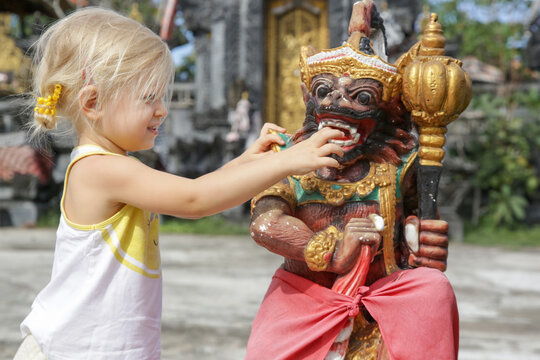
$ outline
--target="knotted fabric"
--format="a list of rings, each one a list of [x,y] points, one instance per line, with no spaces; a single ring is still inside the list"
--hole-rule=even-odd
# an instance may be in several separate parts
[[[451,286],[444,274],[438,270],[426,268],[398,271],[367,286],[360,287],[355,297],[340,294],[304,278],[282,269],[277,270],[254,321],[247,349],[246,360],[279,360],[324,359],[336,337],[346,324],[348,318],[357,315],[362,304],[377,322],[389,353],[391,360],[420,360],[424,359],[453,360],[457,359],[459,332],[459,322],[455,296]]]

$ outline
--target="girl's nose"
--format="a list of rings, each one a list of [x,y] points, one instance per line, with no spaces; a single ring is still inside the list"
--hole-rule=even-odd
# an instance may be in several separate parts
[[[165,106],[162,99],[158,102],[157,103],[157,108],[156,108],[154,116],[158,118],[165,118],[168,114],[167,108]]]

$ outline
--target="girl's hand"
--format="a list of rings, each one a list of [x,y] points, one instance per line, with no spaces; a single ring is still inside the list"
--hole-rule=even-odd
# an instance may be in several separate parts
[[[260,132],[258,139],[247,149],[239,156],[228,164],[226,166],[232,164],[236,164],[236,165],[254,160],[255,160],[271,152],[272,152],[272,145],[276,144],[281,145],[285,145],[285,141],[278,135],[274,133],[270,133],[270,130],[273,130],[277,132],[284,133],[286,132],[286,129],[274,124],[270,123],[265,123]]]
[[[277,134],[269,132],[273,130],[280,133],[285,133],[287,130],[273,123],[265,123],[260,131],[259,138],[243,153],[249,156],[266,153],[272,150],[272,145],[275,144],[281,145],[285,145],[285,141]]]
[[[334,154],[341,156],[345,153],[339,145],[327,142],[334,138],[338,138],[343,136],[342,132],[338,130],[324,127],[309,138],[296,144],[290,148],[276,155],[286,156],[285,161],[285,165],[289,168],[291,173],[295,175],[301,175],[322,167],[339,167],[339,162],[327,155]]]

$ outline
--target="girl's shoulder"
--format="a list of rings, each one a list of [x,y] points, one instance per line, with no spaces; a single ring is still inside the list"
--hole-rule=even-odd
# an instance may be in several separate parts
[[[85,156],[77,160],[72,165],[70,171],[70,176],[71,178],[79,176],[89,181],[93,181],[97,184],[106,183],[117,180],[121,180],[133,175],[132,173],[137,171],[138,168],[145,165],[137,159],[133,157],[120,155],[109,153],[105,153],[101,154],[94,154]]]
[[[67,217],[73,222],[79,224],[94,224],[99,223],[109,218],[125,205],[125,202],[119,200],[118,194],[123,186],[128,186],[129,179],[137,172],[135,165],[142,165],[138,160],[125,156],[119,156],[108,154],[97,154],[82,157],[74,162],[66,174],[65,197],[62,205],[66,211]]]

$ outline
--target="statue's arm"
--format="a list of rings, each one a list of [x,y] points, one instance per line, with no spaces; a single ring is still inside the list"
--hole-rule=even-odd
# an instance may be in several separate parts
[[[316,234],[301,220],[293,216],[293,210],[288,202],[276,196],[268,196],[258,200],[253,209],[250,229],[251,235],[256,242],[270,251],[290,259],[298,260],[307,263],[309,268],[314,271],[326,271],[339,274],[347,273],[357,261],[362,246],[367,245],[377,249],[381,240],[380,235],[371,219],[353,219],[347,224],[343,234],[332,225]],[[314,261],[313,255],[320,255],[325,260]],[[326,250],[322,244],[327,242],[333,244]],[[307,251],[308,244],[311,244],[312,251]]]
[[[259,199],[253,209],[250,230],[251,235],[256,243],[279,255],[292,259],[304,261],[304,251],[307,244],[313,236],[313,231],[302,221],[292,215],[292,210],[286,201],[278,197],[273,196],[270,196]]]

